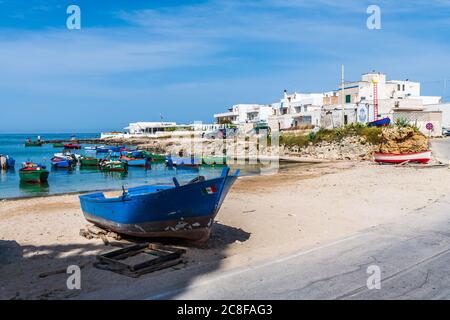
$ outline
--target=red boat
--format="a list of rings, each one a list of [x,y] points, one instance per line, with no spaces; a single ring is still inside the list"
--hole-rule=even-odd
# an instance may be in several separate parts
[[[81,145],[72,143],[67,143],[69,144],[64,144],[64,148],[67,149],[81,149]]]
[[[407,153],[401,154],[379,153],[374,153],[374,161],[380,163],[389,163],[396,164],[409,162],[416,163],[420,163],[425,164],[429,162],[431,158],[431,151],[427,151],[423,152]]]

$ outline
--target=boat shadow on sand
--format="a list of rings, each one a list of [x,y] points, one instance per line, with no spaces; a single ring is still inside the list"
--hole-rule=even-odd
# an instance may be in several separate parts
[[[0,240],[0,279],[3,288],[0,293],[0,299],[137,299],[144,299],[156,296],[162,299],[172,299],[183,293],[192,283],[196,278],[218,270],[227,256],[226,251],[230,245],[236,242],[244,242],[250,238],[250,233],[240,229],[214,222],[210,239],[201,247],[191,242],[174,239],[148,239],[128,237],[124,239],[133,242],[151,242],[179,246],[187,249],[187,253],[183,257],[183,263],[169,268],[142,275],[138,278],[134,278],[108,271],[95,268],[93,263],[97,261],[96,255],[117,249],[113,242],[106,246],[100,239],[92,239],[87,243],[62,244],[37,246],[29,245],[21,245],[13,240]],[[66,272],[69,265],[75,265],[81,267],[81,290],[71,290],[67,288],[67,280],[70,275]]]

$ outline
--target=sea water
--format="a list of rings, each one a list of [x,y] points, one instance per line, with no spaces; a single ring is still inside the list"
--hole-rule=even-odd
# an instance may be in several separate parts
[[[50,160],[55,153],[63,152],[63,148],[54,148],[51,143],[38,147],[25,147],[25,142],[29,137],[32,141],[37,139],[38,134],[0,134],[0,154],[12,156],[16,161],[15,169],[0,171],[0,199],[48,195],[99,190],[111,190],[131,187],[148,184],[156,184],[173,185],[173,177],[177,178],[181,183],[185,183],[199,175],[204,175],[207,179],[220,176],[222,168],[202,168],[198,171],[169,169],[162,163],[152,163],[151,168],[147,169],[139,167],[129,167],[127,173],[111,172],[102,172],[97,169],[85,169],[77,166],[70,170],[66,169],[56,169],[52,168]],[[30,161],[45,165],[50,172],[47,184],[38,184],[20,183],[19,171],[22,162]],[[61,140],[70,141],[72,134],[39,134],[42,140]],[[254,166],[240,166],[243,175],[250,175],[259,173],[258,168]],[[71,152],[83,154],[90,156],[97,156],[92,151],[84,150],[84,146],[90,146],[84,143],[81,150],[71,150]],[[77,139],[99,138],[98,134],[85,134],[75,134]],[[98,154],[99,158],[106,154]]]

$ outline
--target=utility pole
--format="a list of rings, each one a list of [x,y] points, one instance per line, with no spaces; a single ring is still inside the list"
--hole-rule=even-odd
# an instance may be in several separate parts
[[[344,105],[345,99],[344,91],[345,87],[344,80],[344,66],[342,63],[341,85],[341,97],[342,115],[342,126],[346,125],[345,124],[345,109]]]

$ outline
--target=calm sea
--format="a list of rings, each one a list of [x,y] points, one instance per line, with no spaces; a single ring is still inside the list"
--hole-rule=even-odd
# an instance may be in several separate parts
[[[24,143],[29,136],[33,140],[37,139],[37,134],[0,134],[0,154],[11,155],[17,162],[14,170],[0,171],[0,199],[58,194],[73,192],[119,189],[123,186],[127,188],[145,184],[173,184],[172,177],[176,176],[180,182],[187,182],[200,174],[208,178],[219,176],[221,172],[221,168],[201,168],[199,172],[184,170],[175,170],[166,168],[164,164],[152,164],[151,169],[147,169],[135,167],[130,167],[127,174],[117,173],[107,173],[94,169],[81,169],[77,166],[73,170],[61,169],[52,169],[50,160],[54,153],[61,152],[63,148],[53,148],[52,144],[45,144],[41,147],[25,147]],[[46,185],[20,183],[19,172],[21,164],[26,161],[34,161],[45,165],[51,171]],[[41,138],[45,140],[64,139],[70,140],[71,134],[40,134]],[[260,171],[255,167],[248,167],[243,169],[243,174],[256,174]],[[76,138],[98,138],[99,134],[87,134],[76,134]],[[89,152],[82,149],[74,152],[81,153]]]

